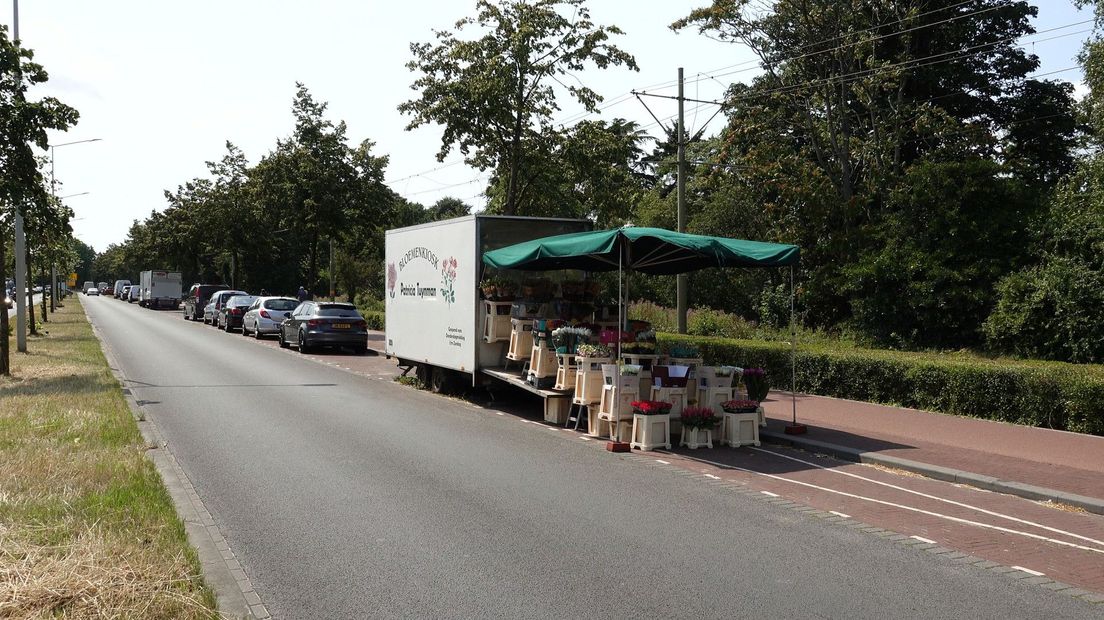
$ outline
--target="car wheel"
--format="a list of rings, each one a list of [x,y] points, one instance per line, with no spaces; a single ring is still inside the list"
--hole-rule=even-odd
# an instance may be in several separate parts
[[[301,354],[304,354],[310,352],[310,347],[304,333],[300,331],[298,338],[298,349]]]
[[[245,323],[243,319],[243,322],[240,330],[242,335],[246,337],[249,335],[246,329]]]
[[[255,324],[255,329],[254,327],[253,334],[254,338],[258,340],[262,340],[263,338],[262,334],[259,329],[259,326]]]
[[[223,329],[228,333],[231,333],[233,329],[228,319],[223,325]]]
[[[289,347],[289,345],[285,339],[284,336],[283,328],[281,327],[278,333],[278,342],[280,347],[285,349]]]

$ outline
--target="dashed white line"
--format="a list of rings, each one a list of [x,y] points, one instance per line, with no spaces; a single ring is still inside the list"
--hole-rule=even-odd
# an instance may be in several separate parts
[[[851,515],[836,511],[827,511],[830,513],[843,518],[847,519],[851,518]]]
[[[751,447],[750,449],[815,467],[832,473],[846,476],[922,497],[973,510],[981,513],[1078,539],[1097,545],[1104,546],[1104,541],[1095,539],[1028,520],[997,512],[968,504],[903,487],[834,468],[828,468],[816,463],[768,450]]]
[[[1036,576],[1044,576],[1045,574],[1041,572],[1029,569],[1019,566],[1012,566],[1011,568],[1030,574]]]
[[[702,474],[706,477],[713,479],[720,480],[720,477],[718,476],[706,473],[707,474]]]
[[[662,464],[669,465],[670,463],[670,462],[660,459],[655,459],[655,461]]]
[[[580,437],[581,440],[586,441],[592,441],[592,438],[588,437]]]
[[[922,537],[913,535],[914,536],[910,536],[910,538],[929,544],[936,544],[936,541]]]
[[[779,495],[771,492],[765,491],[759,491],[763,494],[772,497],[779,497]]]

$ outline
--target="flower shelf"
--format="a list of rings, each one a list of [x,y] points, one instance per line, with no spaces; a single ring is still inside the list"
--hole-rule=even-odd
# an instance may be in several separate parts
[[[713,448],[712,435],[713,437],[713,429],[709,428],[684,427],[681,433],[680,446],[684,446],[690,449],[695,449],[702,447]]]
[[[658,448],[671,449],[670,436],[670,416],[666,414],[650,415],[634,413],[632,417],[631,439],[630,444],[631,448],[647,451],[654,450]]]
[[[749,413],[725,413],[723,422],[721,444],[736,447],[747,445],[760,446],[758,414],[754,411]]]
[[[533,342],[533,321],[529,319],[525,319],[511,318],[511,328],[508,352],[506,356],[508,360],[517,361],[528,360],[532,350]]]
[[[485,342],[490,343],[509,340],[511,332],[511,314],[512,302],[498,302],[484,300],[484,306],[485,316],[483,337]]]

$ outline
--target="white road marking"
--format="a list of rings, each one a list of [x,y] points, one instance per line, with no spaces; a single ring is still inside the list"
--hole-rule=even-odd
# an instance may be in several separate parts
[[[847,519],[851,518],[851,515],[836,511],[827,511],[831,514]]]
[[[707,474],[702,474],[706,477],[713,479],[720,480],[720,477],[718,476],[706,473]]]
[[[588,437],[580,437],[581,440],[586,441],[592,441],[592,438]]]
[[[915,539],[924,543],[931,544],[936,544],[936,541],[922,537],[913,535],[914,536],[910,536],[910,538]]]
[[[1020,518],[949,499],[910,489],[897,485],[877,480],[856,474],[822,466],[818,464],[791,456],[759,448],[751,447],[750,449],[770,454],[782,458],[798,462],[837,474],[865,481],[922,497],[969,509],[993,516],[1075,538],[1098,545],[1104,546],[1104,541],[1099,540]]]
[[[779,497],[779,495],[771,492],[765,491],[759,491],[763,494],[772,497]]]
[[[502,412],[495,412],[496,414],[500,416],[504,416],[505,414]]]
[[[914,507],[864,496],[787,478],[777,475],[764,473],[733,465],[715,462],[703,459],[702,461],[716,466],[740,471],[822,491],[913,512],[943,519],[954,522],[1025,537],[1092,552],[1104,555],[1104,549],[1089,547],[1032,533],[956,517]],[[778,496],[765,491],[760,491],[764,494]]]
[[[655,459],[655,461],[662,464],[669,465],[670,463],[670,462],[660,459]]]
[[[1030,574],[1036,576],[1043,576],[1046,574],[1041,572],[1029,569],[1019,566],[1012,566],[1011,568]]]

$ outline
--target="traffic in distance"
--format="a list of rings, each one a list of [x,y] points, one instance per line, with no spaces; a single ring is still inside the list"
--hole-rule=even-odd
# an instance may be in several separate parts
[[[318,348],[349,349],[356,355],[366,354],[368,347],[368,323],[353,304],[267,295],[255,295],[223,285],[195,283],[182,295],[180,272],[143,271],[139,284],[133,284],[128,280],[98,283],[86,282],[83,291],[86,295],[107,295],[148,308],[182,309],[184,320],[201,321],[228,333],[237,333],[259,339],[274,335],[282,348],[294,347],[301,353],[309,353]]]

